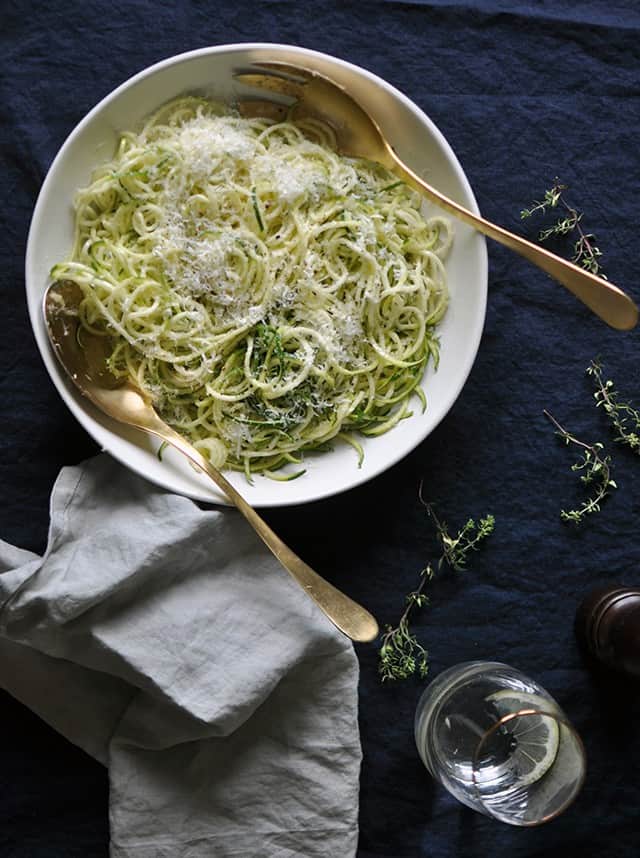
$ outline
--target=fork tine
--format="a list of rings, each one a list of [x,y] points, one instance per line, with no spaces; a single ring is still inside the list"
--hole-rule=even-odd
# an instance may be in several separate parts
[[[289,105],[278,102],[265,100],[247,97],[249,98],[241,98],[236,101],[237,108],[241,116],[245,118],[263,118],[270,119],[276,122],[281,122],[285,120],[289,111]]]
[[[299,80],[300,83],[310,82],[317,74],[310,69],[293,65],[287,62],[274,60],[276,61],[258,62],[254,63],[255,67],[276,72],[284,76]]]
[[[299,82],[287,77],[276,74],[272,72],[238,72],[234,73],[234,79],[238,82],[248,86],[276,93],[282,95],[297,98],[301,95],[305,82]]]

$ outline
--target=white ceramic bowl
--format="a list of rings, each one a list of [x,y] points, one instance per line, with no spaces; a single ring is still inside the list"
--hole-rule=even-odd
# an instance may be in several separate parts
[[[42,357],[56,388],[76,418],[103,448],[135,471],[170,490],[205,501],[224,502],[224,498],[206,476],[196,473],[179,454],[167,450],[159,462],[157,442],[100,414],[70,383],[50,350],[42,315],[42,299],[52,265],[69,255],[73,236],[73,200],[76,189],[87,184],[93,169],[113,155],[120,131],[137,127],[143,118],[163,103],[179,95],[194,91],[231,102],[243,89],[233,78],[234,71],[255,61],[276,59],[313,67],[345,85],[378,122],[399,155],[432,184],[473,211],[478,211],[474,196],[458,160],[439,130],[412,101],[380,78],[356,66],[329,56],[302,48],[271,44],[239,44],[211,47],[171,57],[140,72],[103,99],[72,131],[55,159],[42,186],[33,215],[26,253],[26,290],[31,321]],[[429,405],[424,415],[417,406],[414,415],[383,436],[364,440],[365,456],[361,469],[351,446],[338,444],[332,452],[307,456],[305,475],[291,482],[277,482],[258,475],[250,486],[242,474],[230,473],[230,479],[254,506],[276,506],[303,503],[338,493],[374,477],[406,455],[438,425],[458,397],[476,357],[484,322],[487,291],[487,261],[485,240],[466,226],[457,223],[454,246],[447,263],[451,299],[447,315],[441,326],[441,356],[438,371],[429,370],[423,382]]]

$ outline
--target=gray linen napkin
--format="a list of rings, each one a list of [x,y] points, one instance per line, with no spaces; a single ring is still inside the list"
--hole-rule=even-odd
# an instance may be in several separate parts
[[[358,783],[361,754],[357,722],[357,662],[351,643],[339,634],[283,570],[235,510],[203,511],[188,499],[161,491],[102,454],[81,466],[62,469],[52,493],[49,543],[44,558],[0,542],[0,686],[109,768],[112,858],[277,858],[356,855]]]

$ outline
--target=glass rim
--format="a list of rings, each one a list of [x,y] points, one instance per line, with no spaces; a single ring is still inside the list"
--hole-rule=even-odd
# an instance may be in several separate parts
[[[561,711],[555,713],[532,707],[526,707],[506,714],[500,718],[485,731],[477,744],[472,761],[472,776],[474,795],[480,804],[492,818],[503,822],[506,821],[493,812],[483,799],[481,794],[476,776],[478,765],[478,757],[482,747],[500,727],[512,720],[519,717],[535,715],[551,718],[556,722],[569,730],[576,742],[581,762],[581,772],[575,788],[569,797],[557,808],[553,812],[533,821],[514,823],[520,827],[535,827],[555,819],[571,805],[583,787],[586,778],[587,758],[585,747],[580,735],[573,725]]]

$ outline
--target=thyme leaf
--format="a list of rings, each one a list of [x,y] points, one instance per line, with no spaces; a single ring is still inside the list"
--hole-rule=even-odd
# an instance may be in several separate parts
[[[263,222],[258,203],[257,193],[255,187],[251,191],[251,197],[254,214],[260,230],[262,232],[264,232],[264,222]]]

